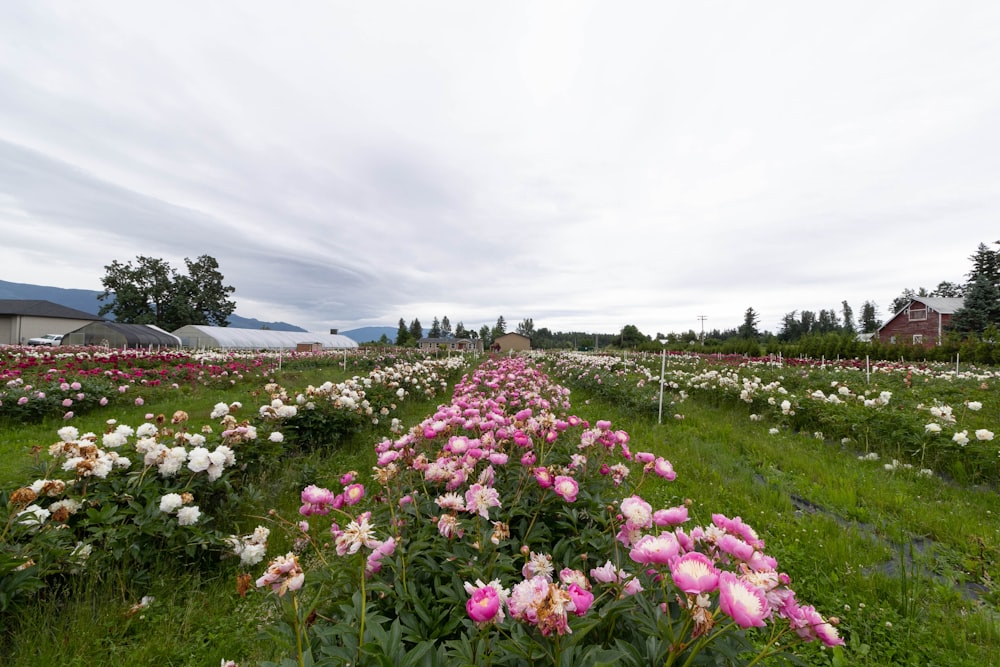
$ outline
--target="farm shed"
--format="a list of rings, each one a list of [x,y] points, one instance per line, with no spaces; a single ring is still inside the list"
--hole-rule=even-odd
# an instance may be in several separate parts
[[[521,334],[512,332],[499,336],[495,338],[491,347],[495,352],[520,351],[531,350],[531,339]]]
[[[299,344],[319,343],[323,349],[351,349],[359,347],[355,341],[343,335],[308,332],[296,332],[259,329],[247,329],[201,325],[187,325],[174,331],[174,335],[180,338],[183,347],[199,349],[297,349]]]
[[[932,297],[919,297],[912,300],[881,327],[877,333],[878,339],[883,342],[930,346],[941,342],[944,332],[950,324],[952,315],[963,307],[964,298]]]
[[[18,345],[27,343],[28,339],[48,334],[64,334],[90,322],[99,322],[101,317],[44,300],[4,299],[0,301],[0,344]]]
[[[468,352],[466,351],[482,352],[482,341],[478,339],[471,339],[451,337],[444,337],[436,338],[426,337],[418,340],[417,345],[418,349],[426,351],[436,351],[443,350]]]
[[[154,325],[120,323],[108,321],[91,323],[65,334],[62,345],[95,345],[116,348],[146,348],[179,347],[181,342],[179,338]]]

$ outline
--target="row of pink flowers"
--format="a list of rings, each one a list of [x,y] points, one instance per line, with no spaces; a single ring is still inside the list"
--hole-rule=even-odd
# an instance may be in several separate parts
[[[481,554],[477,559],[485,574],[498,558],[523,558],[522,580],[508,584],[499,579],[466,581],[465,613],[480,628],[503,624],[507,617],[536,629],[543,636],[572,633],[572,619],[620,597],[646,592],[666,610],[676,597],[692,620],[693,639],[708,635],[722,614],[742,629],[782,620],[803,639],[818,639],[830,645],[843,644],[832,623],[796,601],[787,576],[777,570],[776,560],[764,553],[764,542],[742,519],[713,515],[711,525],[682,529],[689,520],[687,505],[655,508],[635,491],[645,484],[672,480],[677,476],[669,461],[651,452],[633,450],[629,435],[602,419],[593,426],[570,413],[569,392],[521,357],[484,364],[455,387],[452,401],[395,440],[384,440],[375,447],[379,463],[372,475],[381,489],[362,494],[374,507],[354,515],[345,498],[355,479],[342,479],[339,494],[312,485],[303,491],[302,515],[311,516],[333,510],[349,522],[346,529],[331,525],[339,557],[367,550],[381,563],[407,543],[406,531],[430,524],[447,545],[462,541]],[[507,517],[518,506],[559,514],[587,501],[579,510],[597,515],[604,509],[591,501],[597,488],[607,487],[626,494],[605,518],[610,530],[606,565],[591,569],[588,575],[564,562],[557,577],[553,543],[526,544],[531,534],[512,535]],[[392,537],[380,538],[372,512],[390,513],[378,526]],[[565,536],[572,554],[573,535]],[[672,591],[656,582],[670,581]],[[629,560],[620,558],[624,546]]]

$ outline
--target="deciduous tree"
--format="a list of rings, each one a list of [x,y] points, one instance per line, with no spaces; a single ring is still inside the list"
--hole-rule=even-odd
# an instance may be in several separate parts
[[[229,316],[234,312],[236,304],[227,297],[236,289],[224,284],[217,260],[205,254],[195,260],[185,259],[188,274],[180,274],[163,259],[143,256],[123,264],[116,260],[105,266],[106,273],[102,280],[104,290],[97,299],[107,302],[98,309],[101,316],[111,314],[121,323],[153,324],[169,332],[189,324],[227,325]]]

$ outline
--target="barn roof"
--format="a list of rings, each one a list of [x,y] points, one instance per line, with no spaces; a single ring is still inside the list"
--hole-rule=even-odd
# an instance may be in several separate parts
[[[925,304],[937,312],[944,314],[953,314],[964,306],[964,297],[916,297],[912,300]]]
[[[44,300],[0,299],[0,315],[13,315],[70,319],[101,320],[99,316]]]

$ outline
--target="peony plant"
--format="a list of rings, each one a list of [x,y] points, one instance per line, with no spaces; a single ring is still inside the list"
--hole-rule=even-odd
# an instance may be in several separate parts
[[[835,623],[799,600],[758,534],[739,518],[713,514],[708,523],[692,526],[687,503],[655,508],[646,498],[677,476],[669,461],[650,452],[634,450],[629,434],[602,420],[593,425],[571,414],[570,393],[522,357],[486,362],[456,386],[452,401],[396,439],[379,442],[370,481],[352,470],[330,485],[310,485],[302,491],[301,520],[275,519],[295,531],[306,568],[293,585],[281,585],[266,573],[280,571],[293,553],[275,559],[257,585],[274,589],[285,613],[287,645],[297,664],[679,664],[711,663],[750,664],[793,650],[797,642],[817,640],[830,647],[842,644]]]

